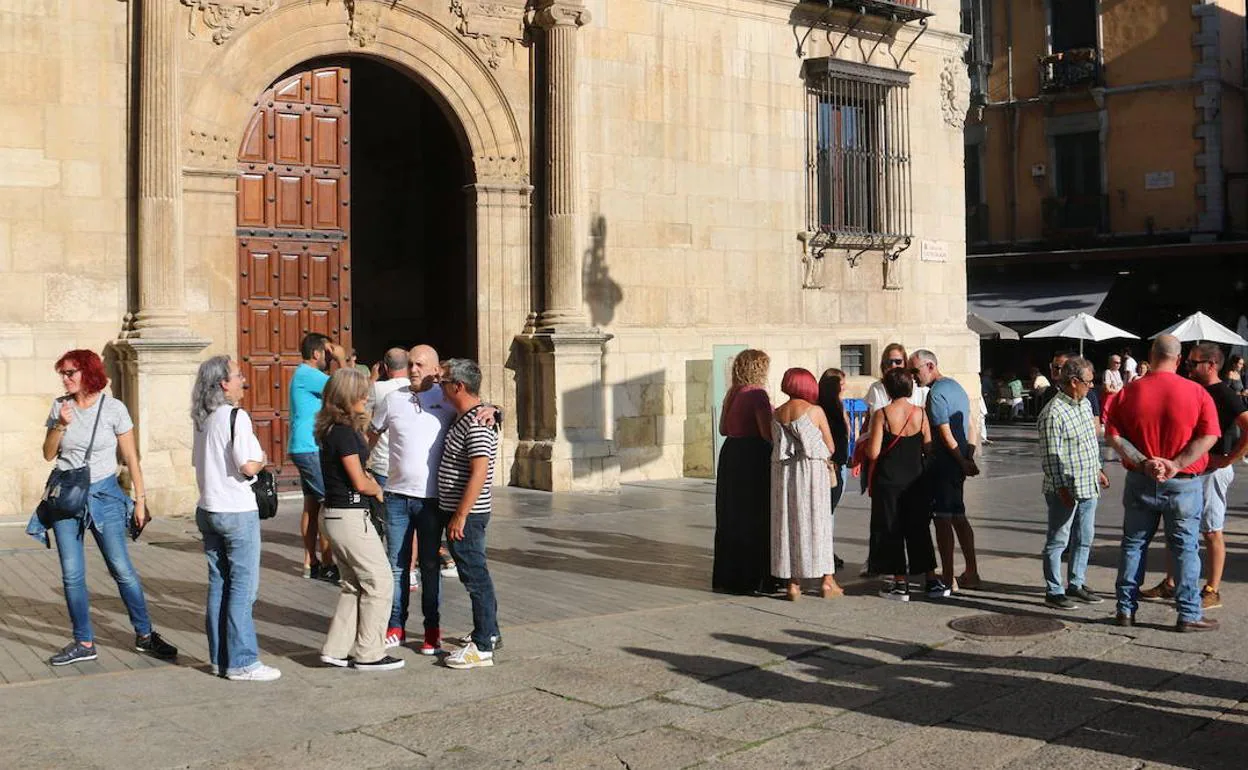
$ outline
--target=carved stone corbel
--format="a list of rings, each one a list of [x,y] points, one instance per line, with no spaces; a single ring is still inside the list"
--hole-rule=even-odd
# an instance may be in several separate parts
[[[524,41],[526,0],[450,0],[450,9],[459,18],[456,27],[460,34],[475,41],[478,52],[490,68],[497,69],[501,64],[503,56],[511,51],[516,44]]]
[[[348,15],[349,30],[347,36],[357,47],[366,48],[376,40],[380,23],[381,5],[375,2],[364,2],[364,0],[342,0]]]
[[[197,29],[203,27],[211,31],[212,42],[218,45],[224,44],[232,35],[239,25],[246,17],[263,13],[275,5],[276,0],[235,0],[231,2],[227,0],[181,0],[182,4],[190,8],[187,32],[189,38],[194,39],[198,36]]]

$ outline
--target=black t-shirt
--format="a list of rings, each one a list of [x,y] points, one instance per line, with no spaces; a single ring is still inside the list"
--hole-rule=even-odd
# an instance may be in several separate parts
[[[361,468],[366,467],[368,451],[367,444],[363,436],[347,425],[337,424],[331,427],[328,433],[320,443],[319,452],[325,492],[325,506],[332,508],[369,508],[369,502],[356,491],[343,465],[342,458],[351,455],[358,456]]]
[[[1238,416],[1248,409],[1242,396],[1234,391],[1224,380],[1205,387],[1215,403],[1222,436],[1209,451],[1211,455],[1229,455],[1239,439],[1239,431],[1235,430],[1233,426]]]

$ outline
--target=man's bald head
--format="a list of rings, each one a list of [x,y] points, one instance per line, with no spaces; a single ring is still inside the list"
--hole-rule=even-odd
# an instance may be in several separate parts
[[[441,366],[437,351],[432,346],[422,344],[414,346],[409,352],[409,378],[413,390],[422,391],[429,389],[436,381],[437,376],[441,374]]]
[[[384,364],[391,377],[399,376],[407,370],[408,366],[408,352],[401,348],[389,348],[384,355]]]
[[[1176,371],[1182,350],[1181,343],[1179,339],[1173,335],[1163,334],[1155,339],[1150,350],[1150,361],[1152,369],[1164,371]]]

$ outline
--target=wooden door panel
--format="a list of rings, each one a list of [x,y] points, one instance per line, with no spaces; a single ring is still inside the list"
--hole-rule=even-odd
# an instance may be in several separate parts
[[[279,112],[275,114],[275,137],[274,162],[284,165],[293,166],[301,166],[306,164],[305,139],[305,125],[307,121],[305,115],[297,113]]]
[[[306,230],[308,208],[305,193],[308,183],[307,176],[292,174],[281,174],[276,177],[275,185],[276,191],[274,228]]]
[[[301,361],[300,342],[309,331],[324,333],[345,346],[351,346],[348,261],[349,215],[349,69],[341,67],[326,67],[294,74],[273,85],[259,100],[240,144],[237,191],[239,295],[238,336],[239,354],[248,383],[245,404],[253,416],[256,431],[285,488],[297,484],[297,475],[285,462],[290,380]]]
[[[312,119],[311,145],[312,149],[311,163],[316,166],[338,168],[341,164],[341,150],[345,136],[343,130],[346,118],[334,115],[314,115]]]

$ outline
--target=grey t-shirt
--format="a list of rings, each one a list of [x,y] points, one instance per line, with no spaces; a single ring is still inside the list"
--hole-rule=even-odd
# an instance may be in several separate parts
[[[117,436],[133,430],[133,424],[127,409],[121,400],[101,394],[96,403],[84,410],[78,408],[71,398],[70,402],[74,417],[62,437],[56,467],[63,470],[82,467],[97,413],[103,408],[90,459],[90,480],[93,484],[117,474]],[[58,423],[62,399],[55,399],[52,405],[46,425],[50,429]]]

